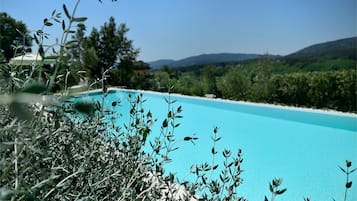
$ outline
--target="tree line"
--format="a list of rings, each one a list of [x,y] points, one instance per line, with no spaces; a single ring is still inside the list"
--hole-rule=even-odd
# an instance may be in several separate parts
[[[237,64],[226,67],[210,65],[191,71],[181,72],[177,69],[164,68],[154,73],[154,79],[159,83],[154,90],[167,91],[169,86],[174,86],[171,91],[188,95],[201,96],[208,94],[215,94],[218,98],[223,98],[237,100],[278,104],[336,110],[348,112],[356,112],[356,97],[357,93],[356,78],[356,69],[351,67],[343,66],[337,70],[322,70],[322,68],[314,71],[308,70],[301,70],[301,68],[287,65],[285,62],[274,58],[264,58],[245,64]]]
[[[61,24],[63,31],[71,33],[71,39],[64,44],[67,53],[62,57],[60,63],[59,74],[67,75],[66,84],[70,86],[78,84],[81,78],[86,78],[90,82],[94,82],[102,78],[103,72],[111,68],[105,83],[109,85],[119,85],[131,87],[134,86],[137,79],[133,69],[145,67],[144,63],[136,60],[140,50],[133,47],[133,41],[126,36],[129,29],[125,23],[117,24],[113,16],[99,28],[94,27],[89,33],[85,24],[80,22],[72,27],[66,28],[66,24],[55,16],[51,17]],[[24,54],[26,47],[31,47],[33,39],[40,48],[38,52],[41,56],[54,58],[58,58],[51,55],[58,55],[56,48],[44,48],[47,37],[42,31],[36,32],[32,35],[27,29],[24,23],[13,18],[6,13],[0,13],[0,17],[1,27],[0,32],[1,40],[0,47],[2,51],[0,51],[0,58],[1,62],[7,62],[13,57],[19,55]],[[46,65],[41,72],[43,74],[52,74],[53,69]],[[54,90],[59,90],[64,82],[64,79],[61,79]],[[56,22],[50,22],[47,18],[44,26],[51,26]],[[57,44],[47,44],[46,46],[53,47]],[[78,72],[85,72],[85,74],[78,74]],[[15,52],[15,47],[18,48]],[[79,21],[83,19],[76,19]]]

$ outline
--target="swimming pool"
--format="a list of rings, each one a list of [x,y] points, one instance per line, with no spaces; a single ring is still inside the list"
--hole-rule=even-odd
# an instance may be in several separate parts
[[[166,166],[167,171],[175,172],[179,179],[186,178],[192,164],[212,161],[210,153],[212,146],[211,137],[214,127],[219,127],[218,135],[222,137],[221,141],[217,143],[217,148],[220,153],[224,148],[228,148],[235,152],[238,148],[242,148],[244,161],[242,165],[244,171],[241,176],[244,180],[243,184],[238,188],[238,194],[250,200],[264,200],[264,195],[270,196],[268,184],[273,178],[283,178],[282,187],[289,189],[276,200],[301,200],[305,197],[309,197],[313,200],[343,200],[345,178],[344,174],[339,170],[338,165],[345,167],[345,160],[351,160],[354,168],[357,164],[357,115],[287,107],[208,99],[174,95],[170,98],[177,100],[176,106],[182,105],[183,111],[183,118],[179,120],[180,125],[175,132],[177,139],[194,134],[199,139],[195,144],[184,142],[177,144],[180,148],[171,154],[173,161]],[[153,125],[151,138],[159,133],[161,123],[167,114],[167,105],[164,98],[169,95],[153,92],[142,92],[146,101],[143,107],[151,110],[153,116],[159,120]],[[106,97],[105,105],[109,107],[113,101],[121,100],[120,111],[123,115],[123,121],[130,114],[127,99],[128,93],[135,94],[140,92],[127,90],[114,90]],[[349,200],[357,200],[357,187],[354,183],[349,191]],[[101,99],[101,93],[93,93],[85,97],[91,99]],[[353,173],[350,178],[355,184],[357,181],[357,173]]]

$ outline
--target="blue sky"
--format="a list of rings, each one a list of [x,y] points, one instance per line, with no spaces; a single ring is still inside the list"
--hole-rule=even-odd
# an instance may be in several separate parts
[[[109,0],[103,0],[102,4],[96,0],[82,0],[79,6],[77,14],[78,17],[84,16],[88,17],[87,24],[88,34],[93,26],[98,28],[106,22],[110,16],[114,16],[118,24],[124,22],[130,30],[128,34],[129,39],[133,40],[135,48],[139,48],[141,51],[138,59],[149,61],[160,59],[180,59],[185,57],[207,53],[220,53],[224,52],[241,53],[265,53],[285,55],[315,43],[323,42],[357,35],[356,20],[356,0],[210,0],[119,0],[113,3]],[[23,21],[31,31],[38,29],[42,26],[43,19],[49,17],[54,9],[62,12],[62,4],[65,3],[70,10],[74,7],[76,0],[0,0],[0,12],[6,12],[15,19]],[[46,30],[51,34],[52,41],[47,42],[52,44],[55,37],[60,37],[62,27],[58,25]]]

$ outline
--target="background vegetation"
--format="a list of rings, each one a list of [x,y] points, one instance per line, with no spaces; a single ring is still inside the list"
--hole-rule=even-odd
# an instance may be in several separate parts
[[[11,59],[14,55],[14,51],[13,48],[15,47],[20,48],[24,48],[24,46],[30,46],[32,43],[32,41],[28,31],[26,25],[20,21],[17,21],[6,13],[1,12],[0,15],[0,49],[3,51],[0,51],[0,55],[2,55],[2,60],[7,60]]]
[[[168,86],[175,86],[172,91],[189,95],[202,96],[206,94],[215,94],[217,97],[238,100],[278,104],[325,109],[330,109],[348,112],[357,112],[356,103],[357,90],[356,79],[356,60],[339,58],[331,59],[312,59],[309,61],[303,59],[278,58],[267,55],[259,59],[235,64],[226,64],[195,66],[171,69],[167,66],[158,71],[155,71],[153,75],[158,84],[156,87],[151,86],[153,90],[166,91]]]

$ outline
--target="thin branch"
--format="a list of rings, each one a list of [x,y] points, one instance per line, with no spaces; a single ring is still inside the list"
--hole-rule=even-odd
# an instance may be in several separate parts
[[[123,193],[123,197],[119,199],[118,200],[118,201],[125,200],[126,194],[126,192],[131,186],[135,181],[135,179],[140,175],[136,175],[136,174],[140,168],[141,168],[142,164],[139,164],[138,167],[137,167],[129,180],[129,182],[128,182],[126,187],[124,189]]]
[[[18,155],[17,150],[17,137],[15,138],[14,151],[15,158],[14,162],[15,176],[15,190],[17,190],[19,185],[18,172],[18,157],[17,153]]]

